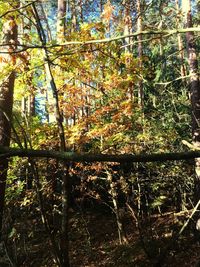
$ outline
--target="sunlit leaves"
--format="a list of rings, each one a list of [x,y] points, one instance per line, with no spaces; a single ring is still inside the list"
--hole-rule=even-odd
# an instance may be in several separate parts
[[[112,18],[114,8],[111,3],[110,0],[108,0],[106,4],[104,5],[104,9],[102,15],[102,19],[105,23],[109,23],[109,22]]]
[[[62,112],[67,140],[78,149],[82,146],[84,142],[89,142],[91,151],[101,146],[112,148],[118,144],[123,152],[123,147],[140,151],[144,148],[158,151],[162,145],[163,150],[170,148],[170,141],[177,139],[177,133],[174,129],[173,112],[161,118],[167,108],[163,103],[168,94],[164,87],[158,88],[150,83],[162,80],[163,71],[160,52],[161,39],[156,37],[149,41],[148,45],[144,44],[144,55],[138,60],[137,55],[137,41],[135,44],[133,39],[129,40],[134,43],[128,49],[124,49],[124,39],[106,44],[101,43],[77,46],[71,45],[58,47],[56,38],[52,39],[47,45],[54,45],[48,50],[52,74],[55,80],[59,96],[59,105]],[[18,100],[23,96],[27,96],[34,87],[35,92],[48,93],[49,98],[46,104],[46,110],[54,117],[54,103],[49,93],[49,83],[46,79],[44,52],[42,48],[38,48],[22,52],[17,60],[17,75],[15,95]],[[79,21],[76,31],[71,31],[71,21],[68,17],[67,31],[62,42],[73,40],[84,41],[103,38],[107,36],[121,34],[124,30],[123,7],[114,7],[114,3],[108,0],[103,7],[103,12],[94,20],[89,21],[85,20]],[[37,31],[30,21],[25,23],[24,33],[21,40],[25,44],[40,44]],[[139,82],[144,83],[145,97],[145,107],[143,111],[139,105]],[[182,108],[178,109],[177,113],[178,121],[175,126],[187,122],[188,118]],[[153,17],[156,22],[150,25],[144,20],[144,28],[155,27],[160,21]],[[149,18],[154,15],[150,6]],[[31,15],[31,10],[27,9],[27,14]],[[184,103],[185,99],[176,102]],[[113,32],[108,29],[111,25]],[[151,61],[155,61],[153,65]]]

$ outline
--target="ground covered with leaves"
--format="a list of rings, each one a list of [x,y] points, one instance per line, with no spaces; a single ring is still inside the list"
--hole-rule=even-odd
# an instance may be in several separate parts
[[[174,213],[154,214],[150,216],[139,217],[137,222],[132,218],[127,210],[123,210],[123,223],[128,242],[127,244],[119,244],[117,225],[115,215],[102,209],[98,210],[93,208],[88,210],[70,210],[70,252],[71,266],[75,267],[120,266],[118,267],[133,266],[168,266],[172,267],[183,266],[199,266],[200,262],[200,239],[197,233],[194,232],[194,221],[192,219],[183,233],[173,243],[172,240],[187,220],[192,211]],[[11,217],[10,213],[18,215],[13,223],[11,228],[7,230],[8,236],[7,241],[1,244],[0,253],[0,266],[45,267],[56,267],[52,255],[53,255],[50,242],[43,225],[41,221],[39,210],[26,207],[18,212],[14,207],[7,214],[8,222]]]

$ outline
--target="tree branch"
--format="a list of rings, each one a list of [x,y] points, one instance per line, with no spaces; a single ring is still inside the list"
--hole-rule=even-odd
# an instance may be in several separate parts
[[[141,154],[139,155],[127,154],[116,155],[100,154],[76,153],[72,152],[65,152],[49,150],[39,150],[27,149],[11,148],[0,146],[0,158],[8,158],[17,156],[20,157],[26,157],[49,158],[54,158],[66,161],[83,162],[96,162],[94,161],[103,162],[158,162],[180,160],[187,160],[196,158],[200,157],[200,151],[176,152],[178,153],[163,153]]]
[[[30,2],[25,5],[21,6],[22,7],[14,8],[12,9],[7,11],[1,15],[0,14],[0,19],[4,17],[8,14],[11,13],[24,9],[29,6],[30,6],[34,3],[38,1],[39,0],[35,0],[35,1]]]
[[[101,39],[97,39],[85,41],[72,41],[66,42],[62,44],[50,44],[34,45],[28,44],[26,45],[18,44],[18,47],[24,47],[24,49],[14,52],[16,53],[24,51],[28,49],[37,49],[35,48],[42,49],[50,49],[58,47],[63,47],[73,45],[79,45],[84,46],[82,45],[98,44],[102,44],[111,42],[121,40],[132,37],[136,37],[139,35],[153,35],[151,34],[160,35],[166,35],[167,37],[170,35],[181,33],[192,32],[200,32],[200,27],[193,27],[191,28],[166,30],[153,30],[139,31],[141,32],[136,31],[136,32],[131,34],[125,35],[109,38]],[[0,44],[0,46],[4,46],[4,47],[9,45],[11,44]]]

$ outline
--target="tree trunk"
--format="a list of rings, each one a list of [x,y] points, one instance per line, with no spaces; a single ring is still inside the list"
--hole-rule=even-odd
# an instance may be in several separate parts
[[[128,35],[132,33],[132,24],[130,12],[130,1],[128,0],[125,1],[124,19],[124,35]],[[124,41],[125,41],[125,52],[130,52],[131,50],[131,41],[130,37],[126,37]]]
[[[196,49],[194,32],[187,32],[186,35],[187,48],[189,68],[190,74],[190,83],[189,81],[190,94],[192,110],[192,135],[193,143],[195,147],[200,147],[200,86],[198,70],[198,65]],[[185,16],[185,21],[186,27],[193,27],[191,9],[191,4],[190,0],[184,0],[182,3],[182,9]],[[195,185],[195,194],[194,192],[195,199],[195,203],[196,201],[197,203],[200,198],[200,158],[196,158],[195,163],[195,170],[196,174]]]
[[[137,31],[140,32],[142,31],[142,19],[141,8],[141,4],[140,0],[137,0]],[[143,112],[144,104],[144,93],[142,81],[139,81],[139,85],[138,100],[140,106]],[[142,39],[142,35],[138,35],[138,51],[139,67],[142,68],[142,58],[143,54]]]
[[[35,116],[35,97],[34,93],[31,93],[28,97],[28,115],[31,117]]]
[[[131,4],[130,0],[126,0],[124,3],[124,19],[123,17],[124,23],[124,35],[130,35],[132,32],[133,24],[132,26],[131,11]],[[125,53],[132,53],[132,51],[133,45],[131,44],[132,40],[132,38],[128,37],[124,39],[125,45]],[[131,101],[134,101],[134,89],[133,85],[130,85],[128,89],[128,94],[127,94]],[[127,69],[130,68],[130,61],[128,58],[126,61]],[[130,70],[129,72],[126,72],[130,75],[132,74]]]
[[[65,30],[66,26],[65,22],[66,10],[66,0],[58,0],[58,5],[57,22],[57,40],[59,43],[62,42],[65,36]]]
[[[27,89],[26,92],[22,97],[21,104],[21,113],[23,117],[27,117],[27,115],[30,119],[33,116],[35,116],[35,94],[36,90],[34,85],[33,84],[33,73],[31,70],[30,59],[30,55],[28,51],[26,51],[26,55],[24,55],[23,59],[26,63],[26,66],[24,67],[24,71],[27,75],[26,74],[25,82],[27,86],[28,92],[29,92],[28,96],[24,96],[27,94]],[[31,27],[30,22],[26,22],[24,18],[22,16],[20,25],[18,27],[18,41],[20,44],[24,44],[25,33],[24,31],[25,27],[29,28],[31,31]],[[21,1],[20,6],[21,7],[23,7],[23,3]],[[29,122],[29,119],[26,121]]]
[[[11,121],[12,115],[13,99],[13,95],[15,76],[14,65],[15,67],[15,55],[8,52],[12,52],[16,49],[17,37],[17,27],[14,16],[10,15],[6,21],[3,26],[3,30],[4,38],[3,43],[6,44],[4,48],[5,53],[3,56],[5,60],[0,64],[4,64],[3,68],[6,68],[12,64],[13,70],[11,71],[0,85],[0,145],[9,146],[10,142],[11,130]],[[0,237],[1,239],[2,227],[3,213],[5,197],[5,193],[7,174],[8,162],[7,158],[5,158],[0,160]]]
[[[107,178],[109,182],[110,188],[110,194],[112,199],[113,205],[113,209],[116,217],[116,221],[118,230],[118,234],[120,246],[122,244],[126,244],[128,243],[122,222],[120,215],[118,204],[117,197],[117,193],[115,183],[113,180],[113,178],[111,173],[108,169],[107,172]]]
[[[76,6],[76,2],[75,0],[71,0],[71,14],[72,28],[72,32],[75,32],[77,27],[77,15]]]
[[[33,11],[35,16],[39,38],[41,42],[44,47],[44,52],[46,64],[45,65],[46,73],[53,95],[54,102],[55,108],[55,118],[57,123],[60,142],[60,150],[63,152],[66,152],[65,134],[64,130],[62,113],[60,108],[59,101],[59,96],[58,91],[52,72],[50,60],[48,50],[45,48],[46,44],[46,36],[39,17],[37,9],[33,2]],[[63,172],[62,179],[62,223],[60,235],[60,241],[61,267],[70,267],[69,254],[69,238],[68,240],[69,235],[68,230],[69,214],[68,210],[69,206],[68,207],[69,199],[69,183],[68,166],[62,161],[63,169],[62,167]],[[66,1],[63,1],[63,5],[64,3]]]
[[[65,37],[66,29],[66,0],[58,0],[57,19],[57,43],[60,44],[64,42],[66,35]],[[57,66],[57,73],[59,74],[57,79],[59,80],[59,87],[56,89],[58,89],[59,99],[60,97],[64,99],[64,97],[65,93],[63,88],[65,83],[65,78],[62,67],[60,67],[62,64],[62,62],[59,62],[59,66]],[[60,106],[62,118],[62,121],[66,121],[64,118],[62,106]]]
[[[181,77],[183,77],[183,79],[186,75],[186,67],[184,63],[184,48],[182,38],[180,32],[177,36],[178,47],[179,53],[179,57],[181,65],[180,68]],[[179,2],[180,1],[176,0],[176,13],[177,11],[176,24],[177,28],[180,28],[180,13]]]

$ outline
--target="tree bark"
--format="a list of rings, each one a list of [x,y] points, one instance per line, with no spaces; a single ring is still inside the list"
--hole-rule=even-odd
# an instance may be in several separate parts
[[[141,3],[140,1],[142,0],[137,0],[137,31],[140,32],[142,31],[142,24]],[[139,81],[138,101],[138,102],[140,106],[142,111],[143,111],[144,107],[144,94],[143,85],[142,81]],[[138,54],[139,64],[140,70],[142,67],[142,61],[143,51],[142,40],[142,36],[140,33],[138,36]]]
[[[182,38],[180,33],[178,33],[177,36],[178,47],[179,53],[179,57],[181,65],[180,68],[181,77],[183,77],[183,79],[186,75],[186,67],[184,61],[184,48]],[[180,13],[179,2],[180,1],[176,0],[175,4],[176,6],[176,12],[177,14],[176,19],[176,23],[178,29],[180,25]]]
[[[57,40],[60,44],[64,40],[65,34],[66,22],[65,24],[66,8],[66,0],[58,0],[57,23]]]
[[[195,147],[200,147],[200,86],[198,70],[198,63],[196,49],[195,39],[194,32],[190,31],[186,33],[187,50],[190,75],[190,80],[189,85],[191,102],[192,110],[192,137],[193,143]],[[195,171],[196,175],[195,180],[195,190],[194,194],[195,202],[197,202],[200,198],[200,158],[196,158],[195,163]],[[192,27],[193,25],[192,21],[191,4],[190,0],[184,0],[182,3],[182,7],[183,13],[185,16],[185,21],[186,27]]]
[[[71,6],[71,15],[72,29],[71,28],[72,32],[75,32],[77,27],[77,15],[76,6],[76,2],[75,0],[71,0],[70,2]]]
[[[65,135],[63,123],[63,119],[61,109],[59,103],[59,96],[57,87],[52,72],[51,66],[51,62],[48,51],[46,48],[47,43],[46,42],[46,36],[39,17],[37,9],[33,2],[33,10],[35,17],[39,38],[44,48],[44,52],[46,64],[45,65],[47,77],[53,94],[55,109],[55,118],[57,123],[59,135],[60,143],[60,148],[61,152],[65,152],[66,150]],[[69,254],[69,241],[68,236],[69,238],[68,228],[69,214],[68,210],[69,206],[68,207],[69,199],[69,183],[68,166],[63,163],[62,195],[62,223],[60,235],[60,241],[61,267],[70,267]],[[64,0],[63,3],[59,3],[64,5]]]
[[[129,243],[128,242],[128,240],[127,240],[123,225],[120,215],[118,204],[117,195],[118,197],[116,188],[115,183],[113,180],[113,178],[112,173],[108,170],[106,171],[107,175],[107,180],[109,181],[110,189],[110,194],[112,199],[113,205],[113,209],[116,217],[116,221],[118,230],[118,234],[119,240],[120,245]]]
[[[3,41],[5,45],[4,50],[5,54],[3,54],[4,59],[3,68],[8,68],[12,63],[13,70],[9,73],[7,75],[4,80],[0,85],[0,145],[9,146],[10,142],[11,132],[12,106],[13,108],[13,96],[15,77],[15,72],[14,67],[16,62],[15,57],[12,53],[16,48],[17,40],[17,26],[15,21],[15,17],[9,14],[7,21],[4,23],[3,28],[4,39]],[[0,160],[0,239],[2,232],[2,226],[3,214],[5,198],[5,193],[7,174],[8,163],[8,159],[5,157]]]
[[[124,23],[124,35],[128,35],[132,33],[132,24],[130,12],[130,0],[127,0],[123,3],[125,4],[124,11],[124,19],[123,17]],[[125,39],[125,52],[130,52],[131,50],[131,41],[130,37],[126,38]]]
[[[22,149],[12,148],[0,146],[0,159],[7,157],[8,158],[17,156],[21,157],[54,158],[62,160],[68,162],[119,162],[123,163],[126,162],[160,162],[180,160],[187,160],[194,159],[200,157],[200,150],[196,151],[181,152],[173,153],[159,153],[145,154],[145,153],[137,155],[131,154],[112,155],[106,154],[96,154],[82,153],[68,152],[48,150],[44,150]]]

